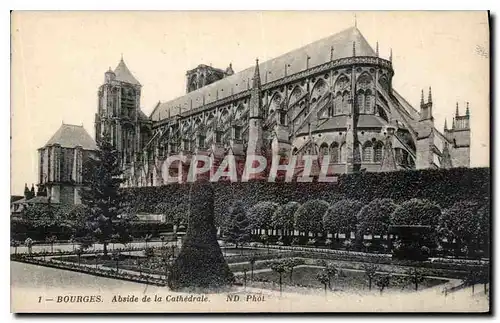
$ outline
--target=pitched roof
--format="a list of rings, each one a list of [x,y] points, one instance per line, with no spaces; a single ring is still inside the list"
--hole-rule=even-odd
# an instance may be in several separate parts
[[[49,197],[43,196],[37,196],[30,199],[28,200],[24,203],[33,204],[49,204]],[[51,203],[57,204],[57,202],[53,202]]]
[[[55,144],[59,144],[61,147],[70,148],[74,148],[80,146],[86,150],[96,150],[97,148],[95,141],[93,139],[84,128],[83,126],[74,125],[66,124],[62,124],[55,134],[51,137],[44,147]]]
[[[141,85],[138,81],[132,74],[126,65],[123,59],[123,57],[114,71],[115,75],[115,80],[123,82],[137,85]]]
[[[21,199],[18,199],[14,201],[11,200],[11,203],[14,204],[23,204],[27,201],[26,200],[23,196]]]
[[[22,199],[25,197],[21,195],[11,195],[11,203]]]
[[[355,43],[356,49],[356,56],[376,56],[375,52],[357,28],[358,27],[352,27],[343,31],[282,55],[278,57],[259,64],[262,84],[268,83],[285,77],[285,65],[287,74],[290,75],[306,70],[306,61],[308,56],[310,57],[308,66],[311,68],[333,60],[353,56],[353,43]],[[192,108],[196,108],[209,103],[225,97],[245,91],[251,88],[251,83],[255,67],[253,66],[249,68],[170,101],[160,103],[151,114],[152,121],[157,121],[168,117],[170,111],[171,116],[178,115],[180,106],[181,113]],[[333,53],[330,51],[333,46]]]

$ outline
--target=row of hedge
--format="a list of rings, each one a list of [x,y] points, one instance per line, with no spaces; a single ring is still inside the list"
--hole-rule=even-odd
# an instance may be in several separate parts
[[[329,201],[334,201],[344,199],[355,199],[365,204],[377,198],[392,198],[397,204],[412,198],[428,199],[444,208],[451,207],[455,202],[465,197],[469,200],[485,203],[490,198],[490,168],[454,168],[431,170],[433,169],[403,171],[380,173],[360,173],[339,175],[337,183],[314,182],[310,183],[288,182],[251,182],[239,183],[220,182],[214,183],[215,195],[215,214],[217,223],[221,223],[229,207],[234,200],[241,200],[248,208],[262,201],[271,201],[282,204],[292,201],[303,203],[312,199],[321,199]],[[138,212],[157,212],[159,207],[164,210],[170,209],[187,214],[189,201],[188,197],[190,185],[182,184],[170,184],[166,186],[130,188],[124,189],[126,203],[133,206]],[[185,216],[177,214],[177,218]]]
[[[51,226],[39,226],[34,222],[27,219],[12,219],[10,224],[11,226],[11,239],[22,241],[29,237],[34,240],[43,241],[48,237],[53,235],[57,237],[57,240],[70,240],[74,233],[74,229],[68,223],[49,225]],[[165,232],[172,231],[172,225],[167,223],[151,222],[133,222],[129,231],[133,238],[140,239],[147,234],[151,234],[155,238],[160,236],[160,233]]]

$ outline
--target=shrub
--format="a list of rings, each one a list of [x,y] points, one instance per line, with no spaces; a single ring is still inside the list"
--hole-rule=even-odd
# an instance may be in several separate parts
[[[441,210],[439,206],[431,201],[414,198],[404,202],[397,207],[391,215],[391,223],[397,225],[428,225],[434,227],[438,225],[440,214],[441,216]]]
[[[323,217],[329,206],[328,202],[321,200],[311,200],[306,202],[296,210],[295,215],[295,226],[297,230],[305,232],[309,232],[318,233],[323,232]]]
[[[249,209],[248,213],[248,217],[252,228],[257,229],[267,229],[271,228],[271,220],[274,213],[278,207],[277,203],[266,201],[260,202],[254,205],[253,207]]]
[[[332,233],[344,233],[347,237],[351,232],[356,230],[357,219],[357,215],[363,206],[363,204],[356,200],[345,199],[335,203],[331,206],[327,210],[323,217],[323,222],[325,230]]]
[[[387,233],[390,223],[390,216],[396,208],[396,204],[390,199],[376,199],[371,202],[363,207],[358,214],[358,223],[357,230],[360,235],[368,233],[373,234],[377,234],[382,235]]]
[[[234,243],[237,248],[250,240],[251,227],[245,210],[243,204],[239,201],[235,201],[229,212],[230,215],[228,221],[228,225],[226,233],[227,235],[227,242]]]
[[[285,204],[279,206],[273,214],[272,219],[272,227],[276,229],[280,229],[282,230],[289,231],[294,229],[294,215],[296,211],[300,206],[300,204],[292,201]]]
[[[484,236],[489,234],[489,216],[490,212],[489,208],[489,204],[484,204],[474,201],[467,200],[457,202],[450,208],[444,210],[439,220],[439,233],[449,241],[456,240],[458,249],[466,247],[468,251],[476,252],[481,241],[484,241]]]

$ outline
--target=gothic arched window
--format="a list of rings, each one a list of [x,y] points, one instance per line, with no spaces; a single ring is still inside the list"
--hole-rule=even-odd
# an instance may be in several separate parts
[[[333,142],[330,147],[331,161],[333,163],[338,163],[339,161],[339,145],[337,142]]]
[[[349,100],[349,93],[348,91],[344,91],[342,98],[342,112],[346,114],[349,114],[349,104],[348,106]]]
[[[290,93],[289,103],[289,107],[293,106],[301,97],[302,95],[302,91],[300,87],[296,86],[293,90],[291,94]]]
[[[272,115],[276,110],[280,109],[282,101],[282,99],[281,95],[277,94],[276,93],[273,97],[269,106],[268,115]]]
[[[362,153],[362,161],[365,162],[372,162],[373,152],[373,146],[371,141],[367,141],[363,146]]]
[[[322,143],[319,150],[321,156],[324,156],[329,154],[329,152],[328,145],[326,143]]]
[[[342,94],[339,92],[337,92],[337,93],[334,100],[334,113],[335,115],[339,115],[342,114]]]
[[[371,90],[367,90],[365,93],[365,103],[364,101],[365,109],[365,113],[369,114],[373,114],[373,96]]]
[[[364,92],[363,90],[359,90],[357,93],[357,104],[358,112],[361,114],[365,113],[365,99]]]
[[[340,148],[340,159],[341,163],[345,163],[347,159],[347,152],[346,145],[344,142]]]
[[[378,141],[374,144],[373,150],[374,154],[374,162],[381,162],[383,157],[383,146],[382,142]]]

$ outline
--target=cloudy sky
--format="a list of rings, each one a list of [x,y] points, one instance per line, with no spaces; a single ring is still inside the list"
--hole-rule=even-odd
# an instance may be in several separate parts
[[[25,183],[37,183],[37,148],[43,146],[62,123],[82,125],[94,137],[94,116],[97,106],[97,89],[104,79],[104,72],[110,67],[115,68],[122,54],[127,65],[143,86],[141,105],[148,116],[157,102],[175,98],[185,93],[185,72],[201,63],[225,69],[231,61],[236,72],[253,65],[256,57],[264,61],[350,27],[354,24],[354,12],[97,12],[15,12],[12,16],[12,56],[11,155],[12,173],[11,188],[13,194],[21,194]],[[435,122],[438,129],[442,130],[446,116],[450,125],[457,101],[463,113],[466,101],[470,101],[472,136],[471,166],[489,166],[489,30],[486,12],[356,12],[357,26],[372,46],[379,42],[381,56],[387,58],[392,47],[395,73],[392,86],[418,109],[421,89],[432,86]]]

